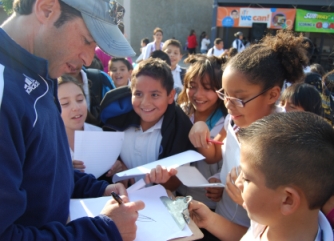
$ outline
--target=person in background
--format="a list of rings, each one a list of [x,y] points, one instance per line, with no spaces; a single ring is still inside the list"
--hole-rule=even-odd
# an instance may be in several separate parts
[[[144,60],[148,59],[151,55],[152,52],[156,50],[162,50],[163,42],[162,43],[163,36],[163,32],[161,28],[158,27],[154,29],[153,33],[153,37],[154,41],[147,44],[147,45],[144,52],[143,50],[143,60]]]
[[[284,90],[280,98],[280,104],[287,112],[294,111],[306,111],[322,116],[323,111],[322,108],[322,100],[319,92],[314,86],[304,83],[297,83],[290,86]]]
[[[133,67],[130,63],[126,58],[119,58],[113,57],[109,62],[108,69],[109,69],[108,73],[112,80],[116,88],[123,86],[129,85],[130,83],[131,75],[133,68]]]
[[[216,38],[214,42],[214,46],[208,50],[207,55],[208,57],[213,56],[219,57],[226,52],[228,51],[224,49],[224,43],[222,39],[220,38]]]
[[[205,35],[202,39],[200,43],[201,43],[201,47],[200,51],[202,54],[206,54],[208,50],[208,46],[210,45],[210,38],[209,40],[208,35]]]
[[[137,57],[136,63],[138,63],[143,60],[143,55],[146,49],[147,44],[149,43],[149,39],[147,38],[145,38],[141,40],[141,50],[140,48],[141,53],[138,58]]]
[[[313,43],[308,37],[304,37],[304,39],[303,43],[305,48],[307,52],[307,56],[309,60],[308,64],[304,69],[304,73],[307,74],[311,72],[311,68],[310,68],[312,56],[313,56],[315,48]]]
[[[174,88],[176,92],[175,97],[176,101],[177,97],[182,90],[183,88],[183,81],[186,71],[186,69],[179,66],[179,62],[182,58],[182,47],[181,43],[177,40],[173,39],[168,39],[164,44],[162,49],[169,57],[171,61],[171,68],[174,81]]]
[[[145,208],[142,201],[129,202],[125,188],[120,184],[108,185],[107,182],[97,181],[93,176],[73,170],[69,147],[63,121],[61,117],[61,108],[57,98],[57,77],[71,73],[72,69],[78,66],[91,64],[97,43],[107,53],[117,55],[134,55],[134,52],[118,28],[116,23],[121,20],[119,13],[125,9],[116,2],[112,5],[105,1],[99,0],[15,0],[13,4],[14,13],[1,25],[0,32],[1,43],[0,48],[0,97],[1,101],[0,116],[0,154],[1,171],[0,180],[0,240],[16,241],[21,240],[31,241],[54,240],[119,240],[130,241],[136,238],[136,222],[139,210]],[[97,217],[85,217],[70,221],[69,216],[70,198],[83,198],[109,196],[112,191],[123,196],[124,203],[120,205],[111,198]],[[104,31],[98,31],[94,26],[98,23]],[[112,7],[119,11],[111,11],[112,17],[108,11]]]
[[[323,67],[321,67],[323,66],[317,63],[314,64],[310,65],[310,72],[319,74],[322,78],[324,76],[326,72],[325,71]]]
[[[204,39],[206,35],[207,35],[205,31],[204,31],[200,34],[198,43],[201,44],[203,37]],[[199,47],[201,47],[200,45]],[[199,50],[200,50],[200,49],[199,48]]]
[[[235,38],[235,39],[232,44],[232,47],[237,49],[239,54],[241,52],[245,49],[245,47],[242,40],[243,40],[243,33],[239,31],[240,32],[238,32],[234,34]]]
[[[196,54],[196,48],[198,44],[197,43],[197,39],[196,35],[195,30],[191,30],[189,35],[187,39],[187,49],[189,54]]]
[[[168,54],[161,50],[156,50],[152,52],[150,56],[150,58],[160,59],[167,63],[169,67],[170,65],[171,67],[171,61],[168,55]]]

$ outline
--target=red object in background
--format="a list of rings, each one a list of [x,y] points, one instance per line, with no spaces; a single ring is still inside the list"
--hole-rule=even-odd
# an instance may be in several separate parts
[[[187,42],[188,40],[188,46],[187,46],[189,49],[196,48],[197,44],[196,34],[195,36],[194,34],[189,36],[188,37]]]

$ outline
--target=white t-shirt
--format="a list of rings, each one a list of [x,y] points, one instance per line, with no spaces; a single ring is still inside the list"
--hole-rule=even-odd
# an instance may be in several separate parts
[[[103,131],[102,128],[86,123],[84,123],[84,126],[83,131]],[[74,153],[72,149],[70,148],[71,159],[73,160],[74,156]]]
[[[243,51],[245,48],[245,47],[243,43],[240,39],[235,39],[232,44],[232,47],[237,49],[238,51],[238,53]]]
[[[208,48],[209,43],[210,45],[210,40],[205,38],[203,38],[201,42],[201,50],[207,50]]]
[[[149,58],[151,53],[156,50],[155,43],[156,42],[151,42],[148,44],[147,45],[145,49],[145,51],[143,51],[143,60],[147,59]],[[160,44],[160,49],[162,49],[163,43],[162,41]]]
[[[324,215],[320,211],[318,217],[318,222],[319,226],[317,235],[315,239],[315,241],[333,241],[333,232],[329,223]],[[266,228],[266,226],[264,225],[259,224],[253,221],[251,221],[251,225],[246,234],[242,237],[241,241],[260,241],[262,235]]]
[[[213,56],[220,57],[225,51],[225,49],[222,49],[218,50],[214,45],[214,47],[209,49],[207,55],[209,57]],[[212,53],[213,51],[213,55]]]
[[[163,116],[156,124],[149,129],[143,132],[141,126],[140,128],[130,127],[124,131],[124,139],[121,151],[120,156],[123,162],[127,167],[129,169],[153,162],[158,160],[160,150],[162,137],[161,132],[161,128],[163,120]],[[143,176],[136,178],[136,181],[140,180]]]

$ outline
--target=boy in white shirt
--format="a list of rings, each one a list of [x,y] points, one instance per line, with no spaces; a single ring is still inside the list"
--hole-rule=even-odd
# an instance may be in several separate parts
[[[209,44],[210,46],[210,41],[208,37],[208,35],[207,35],[202,39],[201,44],[201,48],[200,50],[202,54],[206,54],[208,49]]]
[[[237,133],[241,144],[241,151],[240,155],[241,171],[236,183],[241,192],[243,200],[243,205],[252,221],[249,230],[241,240],[245,241],[262,240],[278,240],[333,241],[333,233],[330,225],[320,209],[330,197],[334,189],[334,130],[323,118],[308,112],[290,112],[272,114],[251,124],[248,128],[242,129]],[[193,202],[190,207],[194,221],[201,227],[205,228],[219,238],[220,234],[220,220],[222,219],[219,215],[209,211],[207,207],[201,203]]]
[[[186,69],[182,68],[178,65],[179,62],[182,58],[182,47],[181,43],[177,40],[173,39],[168,39],[170,40],[165,41],[161,51],[164,51],[169,56],[171,63],[171,67],[174,83],[174,88],[176,92],[175,99],[177,99],[178,94],[182,91],[183,87],[183,79],[186,72]]]
[[[222,39],[218,38],[216,38],[214,42],[214,47],[209,49],[207,55],[208,57],[213,56],[219,57],[224,53],[228,50],[225,50],[224,47],[224,43]]]

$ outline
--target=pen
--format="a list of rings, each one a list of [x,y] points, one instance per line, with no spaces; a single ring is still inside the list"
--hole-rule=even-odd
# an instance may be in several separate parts
[[[211,142],[213,144],[223,145],[224,143],[216,140],[210,139],[207,138],[207,140],[206,138],[207,142]]]
[[[122,198],[117,194],[116,193],[112,191],[111,194],[111,195],[120,206],[123,202]]]

